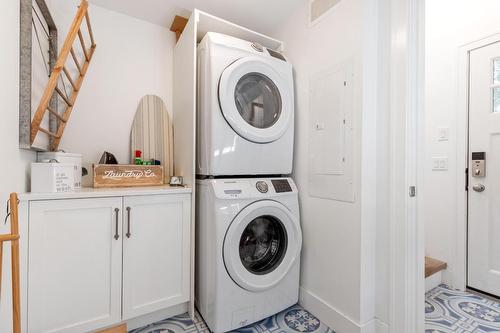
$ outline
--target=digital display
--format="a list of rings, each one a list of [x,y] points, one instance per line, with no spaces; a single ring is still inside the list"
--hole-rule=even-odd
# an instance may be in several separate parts
[[[276,193],[292,192],[292,189],[287,179],[280,179],[278,180],[271,180],[272,183],[274,188],[275,188]]]
[[[485,160],[485,152],[472,152],[472,160]]]

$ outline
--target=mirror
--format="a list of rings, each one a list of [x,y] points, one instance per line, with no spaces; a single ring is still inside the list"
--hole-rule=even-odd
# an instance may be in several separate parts
[[[131,164],[134,164],[137,150],[142,152],[142,160],[147,161],[156,160],[164,167],[165,183],[169,182],[170,178],[173,174],[173,131],[171,119],[164,102],[160,97],[153,95],[146,95],[141,99],[136,112],[132,126],[131,137]]]

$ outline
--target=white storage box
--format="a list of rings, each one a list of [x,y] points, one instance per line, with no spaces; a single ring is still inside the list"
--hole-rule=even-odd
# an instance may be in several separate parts
[[[75,190],[74,181],[75,180],[74,173],[74,164],[66,163],[31,163],[31,192],[70,192]]]
[[[39,152],[37,156],[37,162],[50,162],[54,160],[60,163],[64,163],[73,164],[74,168],[74,186],[75,190],[81,189],[82,185],[82,155],[80,154],[61,152]]]

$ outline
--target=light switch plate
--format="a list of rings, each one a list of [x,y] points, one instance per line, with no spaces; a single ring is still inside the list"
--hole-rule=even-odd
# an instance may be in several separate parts
[[[447,127],[442,127],[438,129],[438,140],[441,141],[448,141],[449,139],[449,128]]]
[[[433,157],[432,162],[432,169],[436,171],[444,171],[448,170],[448,158],[446,157]]]

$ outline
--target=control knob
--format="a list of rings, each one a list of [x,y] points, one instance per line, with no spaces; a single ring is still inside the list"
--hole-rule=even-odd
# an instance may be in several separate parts
[[[268,191],[268,186],[266,182],[264,181],[259,181],[256,183],[256,187],[259,192],[263,193],[267,193]]]

